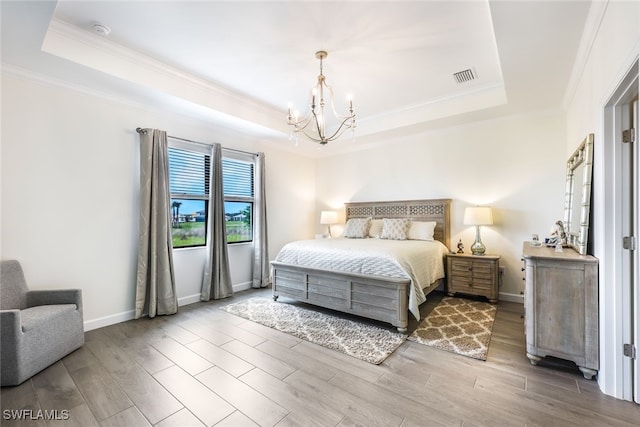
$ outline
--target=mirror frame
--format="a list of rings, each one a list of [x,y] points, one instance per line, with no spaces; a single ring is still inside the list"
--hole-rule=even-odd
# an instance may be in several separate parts
[[[594,134],[589,134],[567,161],[565,202],[564,211],[564,224],[567,236],[567,244],[576,250],[580,255],[586,255],[589,235],[590,209],[593,165],[593,152]],[[574,224],[571,224],[573,210],[577,203],[576,196],[580,196],[580,221],[578,233]],[[575,177],[575,169],[584,163],[583,177]],[[582,178],[581,182],[576,180]]]

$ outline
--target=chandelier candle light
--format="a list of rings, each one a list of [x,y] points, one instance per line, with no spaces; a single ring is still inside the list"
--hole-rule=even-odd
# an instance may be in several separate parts
[[[351,97],[347,97],[348,105],[348,115],[344,116],[338,114],[335,109],[334,102],[334,96],[332,87],[327,84],[323,72],[323,60],[329,54],[325,51],[318,51],[315,55],[320,61],[320,73],[317,79],[317,83],[311,90],[311,99],[309,112],[303,117],[299,118],[297,111],[292,111],[292,104],[289,102],[288,113],[288,125],[293,127],[297,142],[298,135],[302,131],[307,138],[322,145],[326,145],[329,141],[333,141],[338,138],[348,129],[355,130],[355,114]],[[339,124],[336,130],[328,136],[326,132],[327,117],[325,114],[325,92],[328,93],[330,105],[334,115]]]
[[[472,255],[484,255],[486,250],[486,246],[482,243],[480,235],[480,225],[492,225],[493,223],[492,211],[490,207],[483,207],[478,206],[474,207],[466,207],[463,221],[464,225],[472,225],[476,227],[476,234],[475,241],[471,247]]]

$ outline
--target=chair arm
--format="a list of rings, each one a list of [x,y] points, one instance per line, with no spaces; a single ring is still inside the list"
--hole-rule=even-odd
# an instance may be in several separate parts
[[[20,310],[16,309],[12,309],[8,310],[0,310],[0,336],[2,336],[3,345],[8,347],[12,345],[15,346],[21,333],[21,325]]]
[[[82,293],[81,289],[57,289],[55,290],[31,290],[26,292],[26,299],[27,307],[32,307],[42,305],[67,304],[76,304],[79,311],[82,311]]]

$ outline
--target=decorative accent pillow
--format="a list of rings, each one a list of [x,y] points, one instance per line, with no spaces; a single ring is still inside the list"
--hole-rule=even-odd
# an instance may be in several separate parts
[[[367,238],[368,234],[371,218],[350,218],[347,222],[343,233],[343,237],[348,238]]]
[[[383,227],[382,232],[380,238],[382,239],[403,240],[407,240],[407,232],[410,224],[410,220],[405,218],[395,218],[391,219],[387,218],[383,218]]]
[[[369,231],[368,233],[369,237],[374,238],[379,238],[382,232],[383,224],[383,220],[381,219],[372,219],[370,223]]]
[[[421,240],[434,241],[434,232],[436,225],[436,221],[411,221],[407,236],[411,240]]]

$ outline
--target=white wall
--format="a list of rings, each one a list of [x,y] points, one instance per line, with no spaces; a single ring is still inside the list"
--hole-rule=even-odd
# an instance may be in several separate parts
[[[569,100],[567,115],[567,153],[572,153],[588,133],[594,133],[594,189],[592,214],[594,218],[594,254],[599,260],[600,324],[600,367],[598,382],[603,392],[617,397],[630,399],[630,372],[625,373],[623,367],[630,362],[621,354],[624,341],[623,331],[633,329],[628,320],[623,319],[624,307],[630,303],[623,297],[625,285],[615,278],[620,276],[616,270],[620,265],[615,256],[616,248],[612,246],[612,235],[615,230],[618,214],[611,209],[616,203],[616,193],[619,189],[613,188],[612,181],[607,178],[616,175],[615,162],[612,158],[612,136],[605,133],[604,112],[609,99],[640,54],[640,1],[624,2],[613,1],[607,3],[597,2],[592,5],[592,25],[585,39],[584,60],[579,64],[577,84]]]
[[[1,168],[2,200],[1,247],[2,259],[21,260],[30,288],[70,287],[83,289],[85,327],[90,329],[130,318],[133,312],[138,228],[138,137],[135,127],[161,128],[172,135],[203,142],[219,142],[225,147],[255,152],[265,151],[269,226],[271,235],[270,252],[273,258],[284,242],[313,235],[315,162],[281,150],[271,144],[259,143],[246,136],[218,129],[168,112],[122,103],[13,74],[2,73],[2,161]],[[203,249],[176,250],[175,257],[178,297],[182,303],[190,301],[199,294],[204,255]],[[232,279],[237,286],[248,282],[251,273],[250,246],[240,245],[230,248]]]
[[[564,114],[555,111],[532,115],[507,118],[425,133],[391,141],[388,146],[319,160],[317,168],[317,186],[318,210],[337,207],[347,201],[371,201],[446,198],[453,198],[451,222],[452,228],[451,243],[453,248],[461,238],[468,253],[475,238],[475,228],[462,225],[464,208],[471,205],[490,205],[493,209],[495,225],[482,228],[482,239],[487,247],[487,252],[502,255],[501,265],[505,267],[505,275],[500,298],[519,301],[523,285],[520,260],[523,241],[530,240],[532,232],[544,237],[551,227],[563,214],[565,171],[565,131]]]

